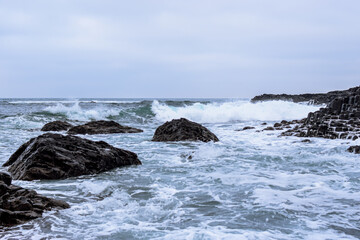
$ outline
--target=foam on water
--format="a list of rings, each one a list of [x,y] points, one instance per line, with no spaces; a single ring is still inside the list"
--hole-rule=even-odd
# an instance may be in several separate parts
[[[206,123],[214,123],[234,121],[247,121],[251,120],[270,121],[289,120],[300,119],[306,117],[308,113],[318,110],[319,106],[288,102],[280,101],[274,101],[254,103],[247,101],[236,101],[206,104],[200,103],[194,103],[196,104],[180,107],[175,107],[154,101],[152,105],[152,111],[156,114],[156,118],[161,121],[168,121],[177,118],[183,117],[194,121]]]
[[[256,131],[263,129],[262,121],[302,118],[319,107],[293,103],[275,102],[253,104],[245,101],[214,101],[208,103],[181,102],[173,103],[153,102],[151,108],[157,120],[164,121],[176,117],[184,117],[203,123],[220,138],[220,142],[214,143],[190,142],[162,143],[150,141],[155,130],[159,125],[159,121],[146,121],[138,126],[146,131],[137,134],[89,135],[83,137],[98,141],[103,140],[114,146],[136,152],[144,165],[116,169],[104,173],[61,180],[43,181],[13,181],[17,185],[34,190],[46,196],[64,200],[71,205],[70,209],[46,212],[42,217],[19,226],[0,231],[0,238],[7,239],[184,239],[194,240],[247,239],[360,239],[360,233],[360,183],[359,156],[345,152],[349,145],[360,144],[360,139],[355,141],[312,138],[310,143],[303,143],[301,138],[291,137],[278,137],[281,131]],[[36,123],[44,116],[43,109],[52,113],[51,119],[65,116],[70,119],[77,120],[117,115],[121,108],[106,107],[102,104],[63,104],[41,106],[32,113],[7,118],[0,121],[0,153],[1,165],[25,141],[40,134],[40,131],[29,131],[29,127],[39,127],[44,122]],[[149,102],[138,106],[139,111],[150,111]],[[245,126],[255,126],[254,130],[234,131]],[[135,115],[138,109],[132,109]]]
[[[69,106],[65,105],[61,103],[58,103],[54,106],[48,106],[43,110],[54,114],[64,114],[66,115],[68,119],[73,120],[88,121],[86,120],[100,120],[104,119],[108,117],[115,116],[119,114],[119,110],[112,109],[103,107],[97,107],[93,109],[83,109],[79,104],[79,102],[75,102],[73,105]]]

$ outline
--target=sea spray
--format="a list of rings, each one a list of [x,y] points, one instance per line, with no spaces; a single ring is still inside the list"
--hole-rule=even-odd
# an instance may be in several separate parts
[[[156,114],[156,118],[160,121],[168,121],[174,119],[183,117],[193,121],[204,123],[218,123],[234,121],[249,121],[253,120],[266,121],[270,121],[291,120],[305,118],[309,112],[317,111],[321,106],[317,106],[305,104],[280,101],[273,101],[256,103],[252,103],[248,101],[240,101],[218,102],[206,104],[200,103],[195,103],[191,105],[178,107],[170,106],[155,100],[152,105],[152,111]]]

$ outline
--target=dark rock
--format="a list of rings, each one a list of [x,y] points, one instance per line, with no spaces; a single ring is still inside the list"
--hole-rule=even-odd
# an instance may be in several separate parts
[[[4,172],[0,172],[0,182],[4,182],[5,184],[9,186],[10,184],[11,186],[12,179],[10,175]]]
[[[69,129],[68,134],[103,134],[122,133],[138,133],[143,132],[143,130],[126,126],[123,126],[113,121],[106,121],[103,120],[99,121],[94,121],[87,123],[83,125],[76,126]]]
[[[312,113],[309,113],[307,118],[300,121],[292,121],[292,123],[298,123],[295,127],[281,134],[284,136],[317,137],[332,139],[350,139],[355,140],[360,137],[359,121],[360,115],[360,87],[355,88],[352,88],[346,91],[343,96],[338,95],[324,108]]]
[[[295,95],[283,94],[265,94],[257,96],[250,100],[253,102],[264,101],[269,101],[280,100],[284,101],[301,102],[308,102],[314,104],[328,104],[336,98],[339,97],[343,97],[349,95],[351,95],[355,90],[356,92],[357,88],[351,88],[347,90],[337,91],[333,91],[326,93],[304,94]],[[352,98],[348,100],[348,101],[351,105],[354,100],[355,102],[355,98]]]
[[[255,127],[247,126],[245,127],[240,130],[237,131],[243,131],[248,130],[255,129]]]
[[[41,130],[42,131],[66,131],[72,127],[73,127],[73,125],[67,122],[63,121],[52,121],[54,122],[50,122],[46,124],[45,124]]]
[[[216,142],[220,140],[210,131],[206,128],[199,124],[188,120],[184,118],[179,119],[175,119],[162,125],[156,129],[155,133],[153,137],[152,141],[158,141],[162,142],[171,141],[200,141],[207,142],[212,141]]]
[[[130,165],[139,165],[141,163],[136,154],[132,152],[116,148],[102,141],[97,142],[70,135],[66,136],[48,133],[32,139],[20,147],[9,159],[3,166],[9,166],[8,170],[12,175],[14,179],[24,180],[47,179],[61,179],[83,175],[100,173],[118,167]]]
[[[312,141],[309,139],[305,139],[300,142],[306,143],[310,143]]]
[[[260,125],[268,125],[266,124],[268,123],[264,122]]]
[[[357,154],[360,154],[360,146],[358,145],[356,146],[351,146],[346,150],[349,152]]]
[[[268,127],[262,130],[265,131],[272,131],[276,129],[272,127]]]
[[[274,126],[275,128],[280,127],[283,125],[280,123],[275,123]]]
[[[37,194],[35,191],[26,189],[13,185],[7,183],[11,182],[11,176],[5,173],[1,173],[0,186],[0,226],[9,226],[23,223],[25,222],[42,216],[42,214],[45,210],[56,209],[63,209],[71,207],[66,203],[60,200],[51,199],[44,196]]]

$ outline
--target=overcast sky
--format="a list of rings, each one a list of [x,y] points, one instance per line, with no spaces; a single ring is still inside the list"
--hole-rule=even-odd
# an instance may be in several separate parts
[[[322,92],[360,85],[360,0],[354,0],[170,0],[136,0],[130,1],[110,0],[0,0],[0,97],[250,97],[262,93],[289,93]]]

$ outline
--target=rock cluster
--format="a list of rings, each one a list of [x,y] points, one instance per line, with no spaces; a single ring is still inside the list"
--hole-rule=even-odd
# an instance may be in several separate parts
[[[152,141],[166,142],[167,141],[200,141],[207,142],[212,141],[217,142],[219,140],[215,134],[214,134],[206,128],[199,124],[188,120],[184,118],[179,119],[175,119],[171,121],[164,124],[157,128],[153,137]]]
[[[11,184],[11,176],[5,173],[0,172],[0,225],[7,226],[24,223],[25,222],[38,217],[41,217],[43,212],[46,210],[55,209],[63,209],[71,207],[66,203],[60,200],[51,199],[44,196],[38,194],[34,191],[25,189]]]
[[[81,125],[73,127],[69,129],[68,134],[102,134],[121,133],[138,133],[143,132],[143,130],[126,126],[123,126],[113,121],[107,121],[101,120],[99,121],[94,121]]]
[[[309,113],[307,118],[301,121],[300,124],[281,134],[284,136],[313,137],[318,137],[334,139],[339,138],[357,140],[360,136],[360,87],[350,89],[351,95],[348,91],[343,97],[338,97],[331,101],[328,106],[312,113]]]
[[[139,165],[141,163],[136,154],[132,152],[116,148],[102,141],[97,142],[70,135],[65,136],[58,134],[47,133],[30,140],[19,148],[9,159],[3,166],[9,166],[8,170],[12,175],[14,179],[23,180],[50,179],[61,179],[89,174],[94,174],[110,170],[114,168],[130,165]]]
[[[341,97],[348,96],[352,95],[354,91],[358,88],[354,87],[356,88],[351,88],[347,90],[339,91],[333,91],[326,93],[304,94],[295,95],[283,94],[265,94],[257,96],[251,99],[252,102],[267,101],[280,100],[284,101],[303,102],[309,102],[315,104],[327,104],[329,103],[336,98]]]

